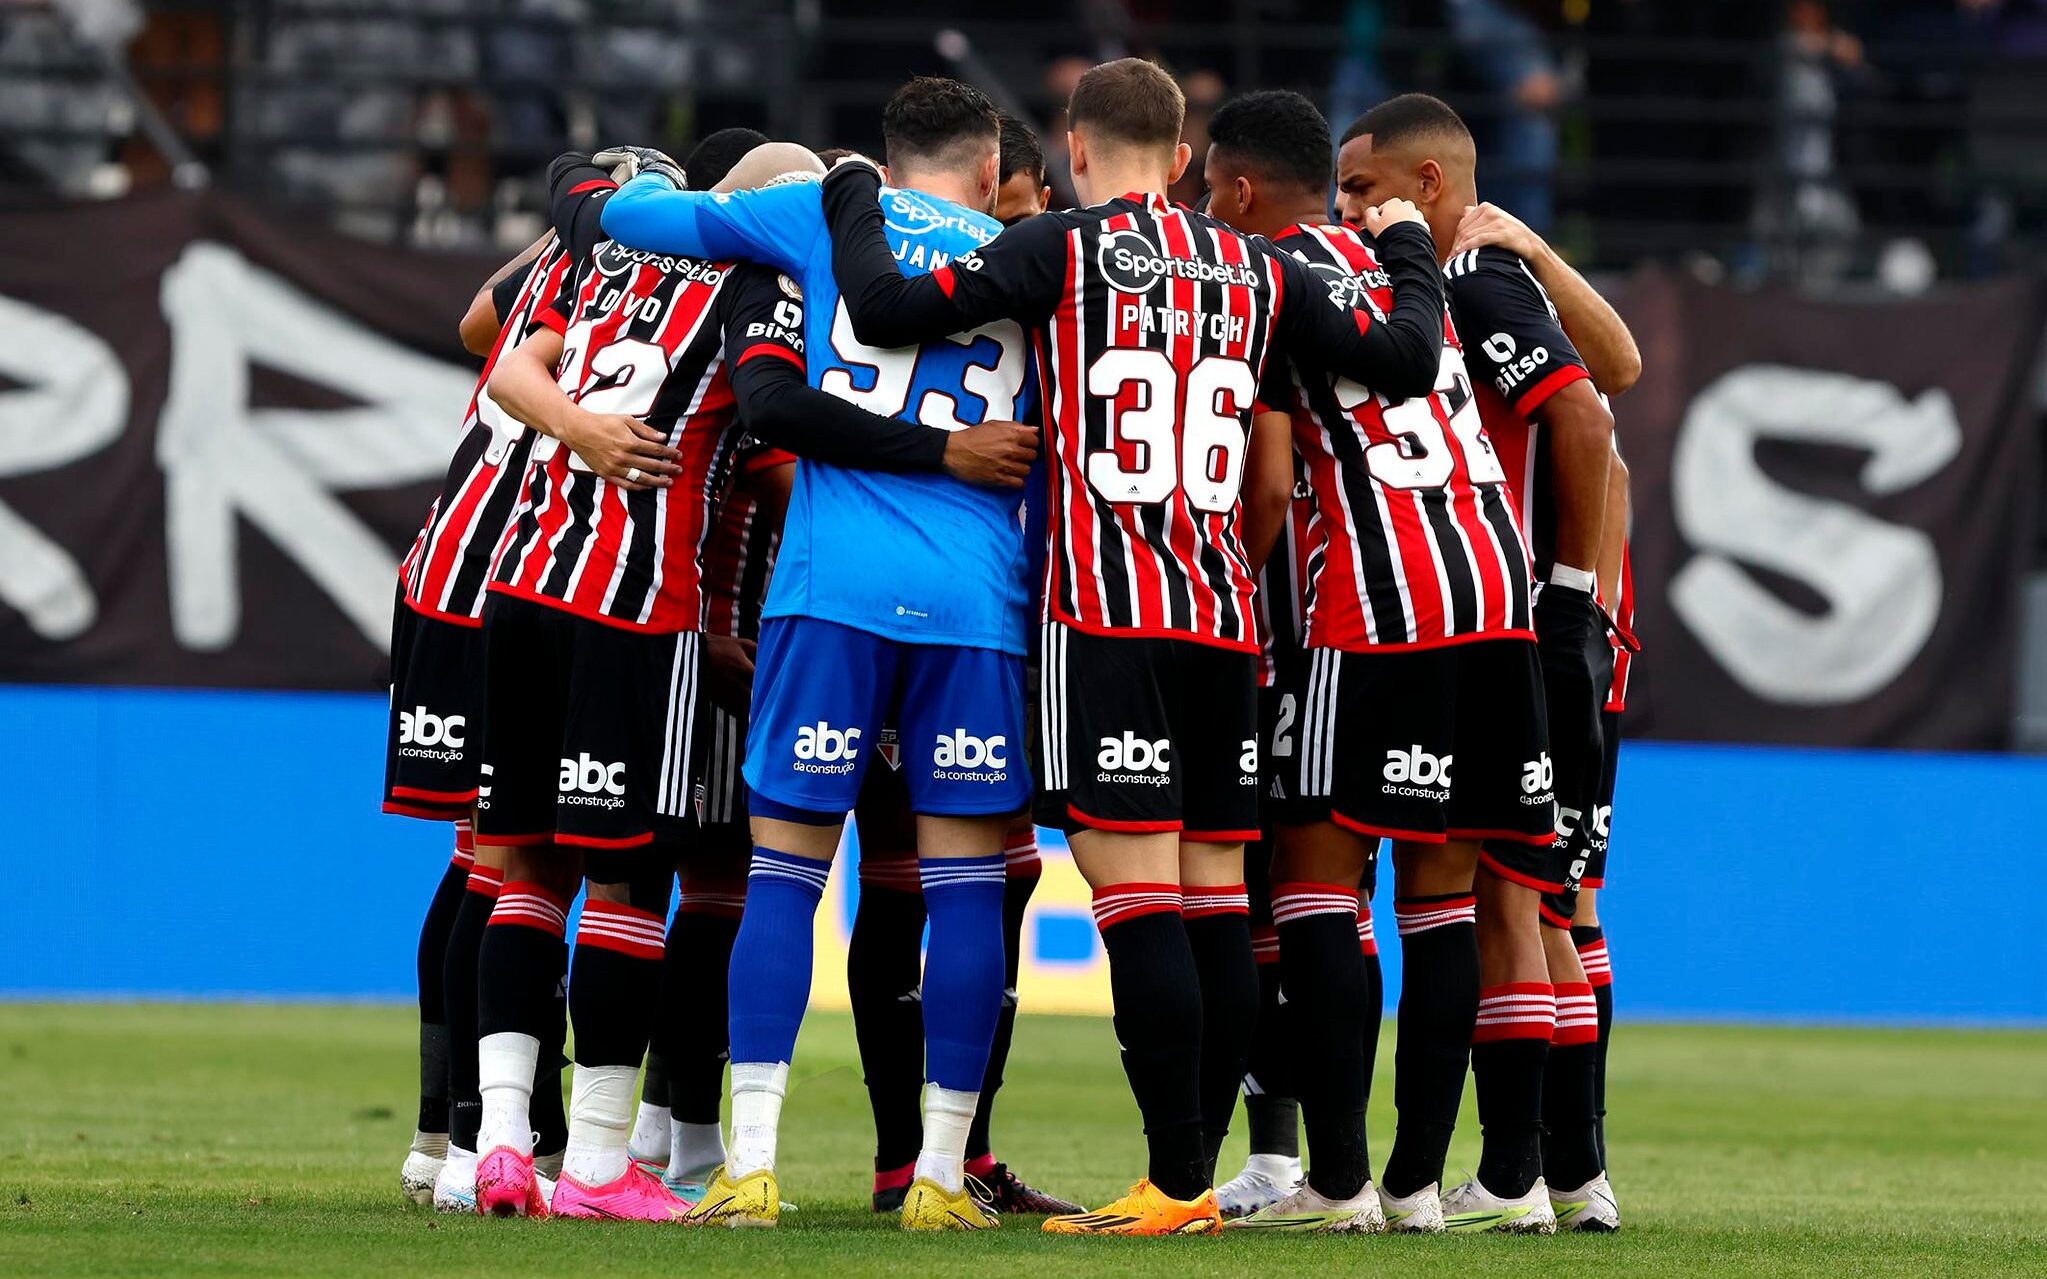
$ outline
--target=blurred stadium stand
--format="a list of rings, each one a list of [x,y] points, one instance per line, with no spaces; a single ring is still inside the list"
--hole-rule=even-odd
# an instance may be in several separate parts
[[[991,0],[957,7],[956,29],[941,34],[933,5],[905,0],[749,0],[166,0],[0,0],[0,166],[6,180],[104,196],[201,172],[233,190],[330,207],[339,225],[370,237],[439,246],[523,243],[535,227],[533,170],[559,148],[653,138],[674,146],[733,122],[821,145],[878,146],[875,105],[908,72],[965,71],[1048,127],[1077,68],[1127,51],[1158,55],[1187,81],[1197,134],[1206,107],[1243,88],[1284,86],[1310,93],[1339,123],[1388,93],[1416,87],[1448,95],[1480,128],[1487,188],[1589,266],[1615,270],[1652,258],[1746,279],[1887,279],[1900,286],[2039,263],[2047,237],[2047,153],[2035,144],[2047,122],[2047,0],[1912,0],[1827,4],[1812,0],[1730,0],[1686,5],[1620,0],[1076,0],[1065,6]]]

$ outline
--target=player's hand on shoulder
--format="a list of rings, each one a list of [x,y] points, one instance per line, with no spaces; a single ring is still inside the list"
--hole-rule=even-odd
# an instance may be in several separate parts
[[[662,177],[678,190],[687,188],[686,176],[681,166],[672,158],[656,148],[616,145],[595,153],[591,158],[592,165],[609,169],[614,180],[622,184],[643,173],[653,173]]]
[[[1466,209],[1460,220],[1452,250],[1453,255],[1485,247],[1499,247],[1526,259],[1535,259],[1546,247],[1545,242],[1523,222],[1506,211],[1490,203],[1480,203]]]
[[[597,474],[628,491],[668,487],[672,476],[680,472],[678,451],[667,446],[663,433],[630,415],[577,411],[563,431],[562,441]]]
[[[1417,207],[1410,201],[1395,198],[1366,209],[1365,229],[1375,237],[1383,234],[1388,228],[1403,223],[1413,223],[1427,230],[1427,224]]]
[[[952,433],[948,436],[942,464],[947,473],[964,482],[990,488],[1022,488],[1038,452],[1038,428],[1005,421],[988,421]]]
[[[829,179],[841,175],[842,171],[851,172],[871,172],[877,182],[885,182],[886,174],[882,164],[856,151],[837,158],[825,176]]]

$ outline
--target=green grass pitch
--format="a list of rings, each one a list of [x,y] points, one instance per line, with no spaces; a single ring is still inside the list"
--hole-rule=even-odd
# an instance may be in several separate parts
[[[785,1119],[782,1186],[802,1207],[778,1233],[439,1218],[400,1199],[395,1174],[410,1134],[415,1065],[411,1010],[387,1006],[0,1005],[0,1276],[511,1276],[888,1275],[1233,1275],[1850,1275],[2047,1274],[2047,1034],[1622,1026],[1615,1052],[1609,1142],[1627,1227],[1621,1237],[1082,1240],[1046,1238],[1024,1219],[979,1236],[907,1237],[865,1212],[869,1126],[847,1017],[813,1015],[804,1035]],[[1045,1186],[1095,1203],[1115,1193],[1141,1170],[1141,1138],[1105,1020],[1025,1017],[996,1120],[997,1152]],[[1391,1131],[1383,1057],[1371,1132],[1380,1158]],[[1452,1174],[1476,1155],[1469,1102]],[[1244,1152],[1238,1136],[1223,1156],[1232,1171]]]

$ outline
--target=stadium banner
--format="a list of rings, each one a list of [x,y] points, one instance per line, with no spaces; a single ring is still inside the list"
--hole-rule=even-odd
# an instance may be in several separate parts
[[[1646,650],[1628,697],[1631,732],[1669,738],[1949,750],[2005,749],[2011,740],[2022,589],[2038,482],[2035,377],[2046,297],[2035,279],[1951,286],[1917,299],[1818,300],[1787,289],[1740,291],[1655,272],[1632,279],[1620,303],[1641,344],[1645,375],[1616,408],[1618,434],[1632,474],[1637,630]]]
[[[495,261],[380,247],[219,195],[162,192],[113,202],[7,204],[0,218],[0,514],[0,680],[363,689],[383,685],[397,560],[414,535],[451,454],[479,362],[462,350],[455,325]]]
[[[11,786],[9,882],[0,899],[0,998],[412,999],[419,916],[450,856],[449,827],[377,812],[384,699],[373,694],[0,686],[0,752]],[[2036,895],[2012,891],[2037,862],[2037,832],[2047,825],[2047,758],[1635,742],[1622,754],[1608,883],[1602,894],[1624,1017],[2047,1024],[2047,931],[2038,927]],[[1025,930],[1018,996],[1026,1012],[1108,1012],[1107,968],[1084,884],[1053,831],[1040,831],[1046,862]],[[816,925],[815,1002],[845,1008],[845,952],[857,903],[856,847],[842,852]],[[1377,903],[1389,1003],[1400,989],[1401,948],[1392,937],[1390,873],[1382,873]],[[1928,849],[1968,849],[1928,874]],[[1793,849],[1758,841],[1758,832],[1797,832]],[[1936,926],[1901,926],[1900,885],[1909,885],[1909,918]]]

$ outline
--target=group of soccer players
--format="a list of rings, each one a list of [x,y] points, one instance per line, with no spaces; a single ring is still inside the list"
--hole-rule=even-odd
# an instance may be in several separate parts
[[[400,573],[385,808],[455,824],[456,849],[420,935],[421,1109],[403,1186],[443,1210],[771,1227],[785,1207],[775,1170],[780,1116],[813,965],[813,923],[849,813],[862,846],[849,984],[876,1129],[875,1206],[915,1230],[977,1229],[1036,1213],[1049,1233],[1160,1235],[1234,1228],[1297,1231],[1617,1229],[1602,1140],[1607,970],[1590,888],[1601,880],[1626,653],[1625,481],[1604,396],[1632,383],[1639,360],[1619,318],[1524,227],[1476,199],[1471,134],[1446,104],[1411,94],[1369,111],[1341,139],[1298,94],[1250,93],[1214,114],[1203,212],[1162,196],[1189,163],[1181,89],[1152,62],[1124,58],[1081,76],[1067,111],[1077,211],[1050,211],[1038,141],[964,83],[913,79],[885,108],[886,165],[726,130],[677,163],[639,146],[558,158],[549,171],[551,231],[480,290],[462,335],[486,361],[449,474]],[[991,1153],[990,1114],[1012,1037],[1023,917],[1039,872],[1033,823],[1062,831],[1094,896],[1124,1065],[1144,1122],[1149,1168],[1127,1195],[1093,1213],[1032,1188]],[[1369,903],[1381,839],[1391,839],[1405,961],[1394,1076],[1400,1130],[1375,1186],[1363,1126],[1382,1000]],[[1472,1181],[1440,1185],[1467,1067],[1476,1079],[1485,1151]],[[1251,1162],[1217,1190],[1215,1161],[1242,1089],[1252,1132]],[[558,1074],[571,1020],[575,1070],[566,1114]]]

